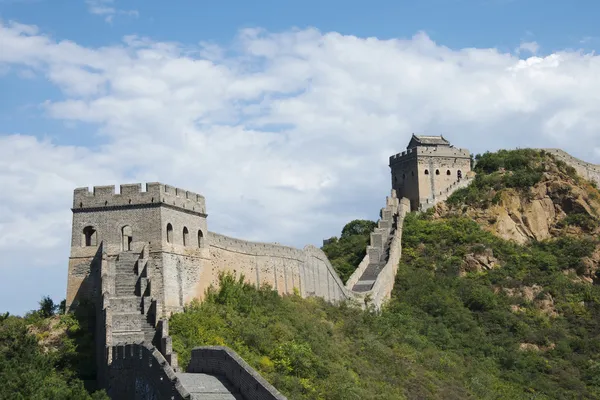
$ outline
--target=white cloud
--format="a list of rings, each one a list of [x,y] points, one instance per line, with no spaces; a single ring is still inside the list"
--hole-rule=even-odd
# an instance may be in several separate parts
[[[127,10],[117,9],[114,5],[114,0],[86,0],[86,4],[88,5],[88,11],[92,14],[96,15],[103,16],[107,23],[111,23],[116,15],[125,15],[138,18],[140,13],[136,10]]]
[[[529,41],[531,42],[522,42],[518,48],[517,49],[517,53],[519,54],[524,52],[528,52],[533,55],[537,54],[539,50],[540,47],[538,43],[534,41]]]
[[[42,109],[52,118],[80,126],[88,123],[97,128],[95,149],[55,144],[26,135],[6,135],[0,141],[0,184],[10,189],[0,193],[0,251],[3,255],[3,268],[15,268],[23,263],[22,252],[30,253],[32,261],[54,266],[67,264],[71,197],[74,187],[157,180],[202,193],[207,197],[209,229],[246,238],[281,242],[301,246],[338,233],[344,223],[352,218],[375,218],[389,189],[387,156],[403,150],[412,132],[443,134],[456,144],[476,152],[511,147],[561,147],[583,159],[600,162],[599,114],[594,111],[600,106],[600,57],[571,51],[523,58],[491,48],[453,50],[435,43],[424,32],[407,39],[383,40],[320,32],[312,29],[272,33],[257,29],[241,31],[235,43],[224,48],[191,37],[198,47],[131,36],[125,37],[122,45],[94,48],[67,41],[57,41],[33,27],[12,23],[0,25],[0,68],[22,68],[42,75],[63,92],[63,99],[45,102]],[[76,128],[60,134],[61,143],[69,143]],[[56,285],[64,285],[64,272],[57,272]],[[77,143],[85,143],[87,137],[78,137]]]

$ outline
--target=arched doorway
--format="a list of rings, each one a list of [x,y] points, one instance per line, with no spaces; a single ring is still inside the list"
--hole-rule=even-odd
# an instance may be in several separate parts
[[[122,245],[123,251],[131,251],[131,247],[133,239],[132,231],[131,227],[127,225],[122,228]]]

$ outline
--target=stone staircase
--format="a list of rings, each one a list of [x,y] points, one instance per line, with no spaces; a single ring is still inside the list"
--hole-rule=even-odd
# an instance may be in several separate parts
[[[385,207],[380,210],[380,217],[376,226],[370,236],[370,244],[367,246],[366,255],[352,275],[348,279],[346,283],[346,288],[351,291],[359,295],[361,298],[375,290],[380,294],[382,285],[386,286],[380,280],[382,271],[386,271],[392,254],[396,254],[398,245],[396,241],[402,230],[400,215],[406,208],[408,203],[408,199],[403,199],[403,204],[397,197],[395,190],[391,190],[391,195],[386,197]]]
[[[113,270],[104,275],[103,292],[108,296],[105,311],[107,341],[110,345],[108,394],[113,400],[127,400],[140,394],[139,389],[144,394],[141,398],[188,400],[241,400],[248,399],[287,400],[237,355],[229,349],[208,347],[193,349],[191,363],[194,368],[188,368],[188,372],[179,371],[177,356],[172,350],[172,340],[168,333],[168,320],[157,320],[156,303],[150,298],[150,283],[147,267],[149,257],[146,246],[141,252],[129,251],[121,252],[115,261]]]
[[[147,260],[143,259],[141,253],[132,251],[126,251],[119,254],[115,267],[115,287],[114,294],[111,299],[112,317],[112,343],[131,343],[143,341],[154,344],[156,335],[155,318],[150,311],[151,300],[148,295],[148,280],[145,270]]]
[[[379,274],[386,264],[393,237],[391,234],[384,245],[382,253],[375,259],[369,259],[369,264],[357,282],[352,288],[353,291],[358,292],[366,292],[371,290]]]

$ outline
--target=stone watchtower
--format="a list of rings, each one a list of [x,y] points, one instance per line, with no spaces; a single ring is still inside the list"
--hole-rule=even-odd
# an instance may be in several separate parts
[[[424,210],[445,199],[455,190],[469,183],[471,176],[471,163],[469,150],[456,148],[442,136],[418,136],[413,134],[406,151],[390,156],[389,165],[391,169],[392,187],[397,193],[398,198],[407,197],[410,201],[412,211]]]
[[[66,302],[68,309],[73,309],[84,300],[95,302],[101,300],[103,288],[100,283],[101,274],[108,273],[115,287],[110,288],[111,293],[143,297],[155,303],[157,316],[182,309],[186,301],[198,296],[197,284],[201,276],[202,261],[210,258],[206,241],[207,229],[205,198],[198,194],[160,183],[148,183],[142,191],[142,184],[120,185],[120,193],[116,193],[114,186],[95,186],[91,192],[87,187],[74,190],[71,254],[69,260],[67,295]]]

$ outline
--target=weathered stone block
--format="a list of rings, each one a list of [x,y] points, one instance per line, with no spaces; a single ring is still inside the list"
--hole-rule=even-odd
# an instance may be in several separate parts
[[[383,248],[383,235],[380,233],[371,233],[370,236],[370,242],[371,246],[382,250]]]

